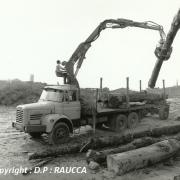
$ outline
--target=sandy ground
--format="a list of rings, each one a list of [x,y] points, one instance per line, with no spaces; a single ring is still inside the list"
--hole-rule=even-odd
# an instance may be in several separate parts
[[[96,180],[101,179],[130,180],[139,180],[143,179],[150,180],[148,179],[172,180],[175,175],[180,175],[180,158],[176,158],[170,166],[162,164],[162,163],[157,165],[129,173],[125,175],[120,177],[116,177],[113,173],[107,171],[106,167],[101,167],[101,169],[97,171],[92,171],[88,169],[85,159],[85,154],[78,154],[74,155],[68,155],[54,159],[45,166],[48,170],[48,173],[34,173],[26,176],[20,175],[14,175],[11,173],[5,176],[5,175],[0,174],[0,180],[8,179],[12,180],[21,179],[34,180],[38,179],[42,180],[51,179],[51,180],[80,179]],[[14,167],[18,168],[21,167],[30,167],[38,161],[36,160],[28,161],[28,153],[36,152],[44,150],[51,147],[47,143],[45,136],[38,140],[34,140],[27,134],[19,132],[11,127],[11,123],[15,118],[15,108],[8,107],[1,107],[0,112],[0,169],[4,168],[8,168],[12,169]],[[148,129],[153,127],[162,126],[169,124],[180,124],[180,121],[176,120],[180,115],[180,99],[168,99],[171,104],[169,120],[161,121],[156,116],[152,117],[147,117],[143,119],[139,126],[132,131],[140,131],[144,129]],[[56,167],[74,167],[86,167],[86,173],[78,174],[69,173],[71,174],[53,173],[53,172]],[[101,136],[113,134],[112,132],[106,132],[98,130],[96,135]],[[82,128],[81,133],[89,131],[89,127],[84,127],[86,128]]]

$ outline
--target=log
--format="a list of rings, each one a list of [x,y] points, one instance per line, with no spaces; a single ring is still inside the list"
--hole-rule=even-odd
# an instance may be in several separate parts
[[[163,100],[163,96],[162,94],[148,93],[145,91],[141,91],[143,92],[139,92],[131,94],[130,95],[130,101],[134,102],[138,102],[147,101],[148,103],[152,103],[156,102],[161,101]]]
[[[93,138],[93,139],[91,143],[93,144],[89,145],[89,149],[93,149],[104,148],[110,146],[112,147],[115,146],[121,145],[132,142],[133,140],[137,138],[147,137],[159,137],[163,135],[172,135],[180,132],[180,124],[177,125],[173,125],[158,127],[156,127],[152,129],[147,129],[135,132],[129,132],[123,135],[118,135],[99,137]]]
[[[106,163],[107,154],[108,155],[118,153],[119,153],[135,149],[147,146],[153,144],[162,140],[161,138],[144,137],[142,138],[133,140],[132,142],[125,145],[116,147],[117,148],[112,148],[100,151],[89,150],[86,155],[86,159],[87,163],[91,162],[92,161],[96,162],[100,164],[102,164]]]
[[[56,147],[52,149],[47,149],[44,151],[40,152],[36,152],[29,155],[29,160],[36,159],[40,159],[50,157],[56,157],[60,155],[69,154],[78,153],[80,150],[80,144],[76,143],[77,144],[74,144],[70,146]]]
[[[118,175],[122,175],[128,172],[152,165],[158,163],[167,159],[171,157],[180,150],[180,142],[174,139],[168,139],[170,140],[165,140],[146,147],[140,148],[135,150],[129,151],[122,153],[110,155],[107,156],[107,164],[108,170],[112,171],[116,174]]]
[[[85,149],[87,150],[90,149],[99,149],[107,147],[115,147],[132,142],[133,140],[137,138],[141,138],[146,136],[155,137],[159,137],[163,135],[170,135],[175,134],[180,132],[180,125],[169,125],[171,126],[166,126],[155,128],[151,130],[143,130],[139,132],[134,132],[132,135],[132,132],[129,132],[123,135],[119,135],[119,134],[109,136],[99,137],[95,137],[91,138],[82,141],[76,142],[78,143],[73,143],[73,139],[72,137],[72,141],[66,144],[64,144],[60,146],[47,149],[41,152],[36,152],[29,155],[29,159],[34,159],[50,157],[55,157],[59,155],[69,154],[78,153],[80,152],[82,148],[86,143],[88,144]],[[91,143],[87,143],[87,140],[90,142]]]
[[[143,92],[131,92],[129,95],[129,101],[132,102],[142,102],[146,101],[146,103],[148,103],[159,104],[160,100],[162,102],[164,100],[162,94],[148,93],[145,91],[141,91]],[[125,93],[110,93],[109,96],[109,106],[112,108],[116,108],[120,107],[123,103],[126,103],[127,99],[127,97]]]
[[[179,129],[180,125],[173,125],[171,126],[166,126],[153,128],[151,131],[153,137],[159,137],[163,135],[161,134],[165,135],[169,135],[173,134],[178,133],[180,132]]]
[[[168,137],[162,137],[158,138],[148,137],[142,137],[144,138],[140,138],[136,139],[129,143],[125,145],[119,146],[115,148],[112,148],[99,151],[91,150],[91,149],[87,152],[86,156],[86,160],[88,164],[90,161],[94,161],[100,164],[102,164],[106,163],[107,154],[108,155],[118,153],[120,153],[136,149],[143,147],[149,146],[150,145],[161,141],[170,138]],[[176,135],[169,137],[177,140],[180,141],[180,134],[176,134],[178,135]]]
[[[136,138],[140,138],[146,136],[159,137],[163,135],[172,135],[180,132],[180,124],[175,124],[177,125],[168,125],[160,127],[156,127],[151,129],[145,130],[133,133],[133,137]]]
[[[124,108],[124,103],[128,102],[127,101],[127,97],[125,92],[117,93],[110,92],[105,90],[103,90],[99,95],[98,101],[101,101],[106,106],[110,108]],[[96,104],[97,98],[96,93],[97,93],[96,89],[90,89],[86,88],[88,89],[81,89],[80,92],[80,98],[82,113],[83,116],[90,115],[91,115],[92,109],[94,109],[96,108]],[[140,92],[130,91],[129,98],[129,103],[134,102],[134,105],[136,105],[135,101],[136,102],[143,102],[155,104],[159,104],[160,102],[164,100],[162,94],[148,93],[145,91]]]

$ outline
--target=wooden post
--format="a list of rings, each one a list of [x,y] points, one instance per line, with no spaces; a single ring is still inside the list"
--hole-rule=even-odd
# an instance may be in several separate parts
[[[95,133],[96,127],[96,115],[95,111],[92,112],[93,124],[93,133]]]
[[[93,125],[93,133],[95,133],[96,127],[96,116],[97,108],[98,94],[98,89],[96,89],[96,106],[94,110],[94,107],[92,111]]]
[[[96,107],[95,108],[97,113],[97,108],[98,96],[98,89],[96,89]]]
[[[129,107],[129,77],[127,77],[126,80],[126,103],[128,109]]]
[[[99,99],[101,99],[102,93],[103,84],[102,86],[103,82],[103,78],[101,76],[100,81],[100,91],[98,92],[99,94],[98,95]]]
[[[103,78],[101,76],[100,81],[100,89],[102,93],[102,86]]]
[[[166,101],[166,97],[165,84],[165,80],[163,80],[163,95],[164,101]]]
[[[141,84],[139,84],[140,92],[142,91],[142,81],[140,79],[139,83]]]

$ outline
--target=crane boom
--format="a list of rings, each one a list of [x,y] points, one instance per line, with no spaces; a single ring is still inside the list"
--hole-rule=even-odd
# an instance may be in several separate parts
[[[177,33],[180,27],[180,8],[175,16],[173,20],[169,31],[167,35],[166,40],[162,43],[161,47],[157,47],[155,51],[155,55],[157,56],[157,60],[155,65],[150,79],[148,85],[150,88],[154,88],[163,62],[164,61],[169,59],[172,51],[172,44]]]
[[[64,62],[70,84],[73,84],[79,87],[79,84],[76,78],[78,72],[81,67],[82,64],[84,59],[85,59],[85,55],[88,50],[91,46],[91,43],[95,41],[100,35],[101,31],[108,28],[114,29],[117,28],[136,27],[141,28],[154,30],[159,31],[160,35],[160,39],[161,43],[162,41],[164,42],[166,36],[163,30],[163,27],[151,21],[140,22],[136,22],[131,20],[125,19],[109,19],[100,23],[98,27],[93,31],[87,39],[78,46],[70,58],[69,61],[65,62],[67,61]],[[77,61],[77,66],[74,74],[74,66]]]

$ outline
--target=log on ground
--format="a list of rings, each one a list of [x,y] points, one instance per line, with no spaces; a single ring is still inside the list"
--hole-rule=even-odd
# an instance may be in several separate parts
[[[151,129],[141,131],[137,132],[136,132],[132,134],[134,138],[140,138],[146,136],[159,137],[163,135],[172,135],[180,132],[180,124],[175,124],[177,125],[168,125],[160,127],[155,127]]]
[[[56,157],[60,155],[69,154],[78,153],[80,150],[80,144],[76,143],[77,144],[74,144],[70,146],[69,145],[67,146],[59,147],[55,147],[51,149],[47,149],[41,152],[36,152],[29,155],[29,160],[36,159],[40,159],[48,157]]]
[[[151,130],[142,130],[141,132],[127,133],[123,135],[117,134],[112,136],[96,137],[90,138],[90,142],[88,145],[87,149],[99,149],[107,147],[115,147],[129,143],[133,141],[134,139],[148,136],[155,137],[159,137],[163,135],[171,135],[180,132],[180,125],[169,125],[171,126],[167,126],[155,128]],[[79,142],[74,144],[72,143],[66,144],[66,146],[60,146],[45,150],[41,152],[36,152],[30,155],[29,158],[30,159],[34,159],[43,158],[67,154],[79,153],[81,149],[87,142],[83,141],[85,142]]]
[[[88,163],[92,161],[96,162],[100,164],[102,164],[106,163],[107,154],[108,155],[118,153],[124,152],[132,150],[143,147],[150,145],[151,145],[158,142],[162,140],[161,138],[144,137],[142,138],[136,139],[132,141],[132,142],[125,145],[120,146],[115,148],[106,149],[101,151],[90,150],[87,152],[86,159]]]
[[[168,139],[170,140],[165,140],[146,147],[140,148],[135,150],[129,151],[122,153],[110,155],[107,156],[107,162],[108,170],[115,172],[118,175],[122,175],[133,170],[136,170],[140,168],[146,167],[150,165],[152,165],[167,159],[171,157],[180,150],[180,142],[174,139]]]

